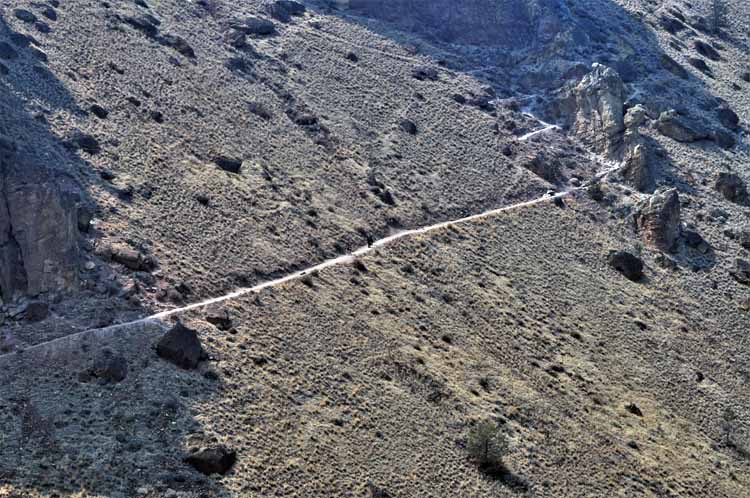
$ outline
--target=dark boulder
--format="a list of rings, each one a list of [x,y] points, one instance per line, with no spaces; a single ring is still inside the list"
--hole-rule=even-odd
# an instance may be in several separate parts
[[[185,39],[179,36],[168,34],[158,37],[158,41],[163,45],[170,47],[184,56],[192,59],[196,57],[194,50]]]
[[[229,471],[236,461],[236,452],[221,445],[215,447],[199,449],[184,459],[186,462],[200,472],[206,475],[217,474],[225,474]]]
[[[26,23],[33,23],[38,20],[37,16],[30,11],[25,9],[14,9],[13,13],[16,18]]]
[[[180,321],[174,326],[159,340],[156,349],[157,354],[164,359],[173,363],[179,367],[185,369],[195,369],[200,361],[206,358],[206,355],[201,344],[196,331],[185,326]]]
[[[96,104],[93,104],[90,108],[90,110],[94,115],[100,119],[106,119],[110,112],[100,105]]]
[[[742,205],[748,205],[748,194],[746,186],[743,180],[737,175],[737,174],[724,172],[720,173],[715,183],[715,189],[724,196],[723,197],[731,202]]]
[[[434,68],[426,66],[422,66],[412,69],[412,77],[423,82],[427,80],[432,81],[438,81],[438,71]]]
[[[418,131],[417,125],[413,121],[405,119],[400,122],[399,127],[402,131],[411,135],[416,135]]]
[[[218,156],[213,159],[214,163],[221,169],[229,173],[236,174],[240,174],[243,162],[244,161],[223,156]]]
[[[117,383],[122,381],[127,377],[128,371],[128,364],[125,357],[108,349],[103,349],[97,356],[94,361],[89,373],[103,382],[108,383]]]
[[[708,43],[701,40],[695,40],[694,45],[699,54],[705,57],[714,61],[718,61],[722,58],[716,49]]]
[[[711,68],[707,64],[704,59],[697,57],[688,57],[688,63],[700,71],[710,76],[712,72]]]
[[[638,257],[625,251],[613,251],[609,253],[608,261],[610,266],[622,274],[631,281],[637,281],[641,279],[643,275],[643,270],[644,266],[642,260]]]
[[[721,106],[717,112],[719,120],[723,126],[731,130],[738,130],[740,121],[739,116],[731,109],[725,106]]]
[[[45,301],[30,301],[26,306],[25,315],[25,320],[32,322],[39,322],[45,320],[49,315],[49,305]]]
[[[95,155],[101,152],[101,147],[97,139],[91,135],[83,132],[77,131],[73,135],[65,144],[69,148],[75,150],[81,150],[88,153],[88,154]]]

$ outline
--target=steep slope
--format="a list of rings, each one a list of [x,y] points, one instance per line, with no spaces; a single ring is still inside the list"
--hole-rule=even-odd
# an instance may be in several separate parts
[[[0,496],[606,496],[746,496],[750,487],[750,359],[747,354],[750,272],[748,120],[750,116],[750,13],[741,0],[727,0],[728,16],[713,26],[708,1],[583,0],[349,1],[271,1],[9,2],[3,5],[0,60],[3,198],[19,183],[53,213],[37,209],[0,209],[3,304],[0,323]],[[541,202],[395,241],[359,257],[254,293],[226,293],[311,266],[406,227],[416,227],[538,197]],[[487,475],[467,455],[467,433],[483,419],[499,425],[509,442],[506,475]],[[196,331],[206,355],[190,344],[197,370],[177,368],[157,345],[178,320]],[[196,458],[214,454],[231,463],[224,474],[207,476],[195,469]],[[221,303],[145,320],[150,314],[221,295]],[[23,252],[37,239],[67,251]],[[18,171],[49,180],[37,191]],[[541,198],[549,188],[574,189],[569,195]],[[48,236],[16,237],[22,224]],[[73,261],[81,271],[56,278]]]

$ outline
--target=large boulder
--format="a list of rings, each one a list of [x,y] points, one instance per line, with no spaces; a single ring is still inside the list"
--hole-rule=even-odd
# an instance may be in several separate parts
[[[10,140],[0,136],[0,293],[5,301],[19,295],[36,295],[48,292],[73,290],[78,284],[78,204],[80,200],[80,190],[72,178],[52,171],[18,152],[14,143]]]
[[[656,193],[640,205],[635,215],[636,228],[640,231],[645,242],[648,246],[665,252],[673,252],[676,247],[676,243],[679,238],[681,230],[680,209],[679,197],[676,188]]]
[[[697,141],[710,139],[712,135],[710,130],[701,123],[695,120],[690,119],[689,117],[674,110],[669,110],[661,113],[656,125],[657,130],[662,134],[679,142],[683,142],[688,143]]]
[[[201,360],[206,359],[206,354],[201,344],[196,331],[185,326],[179,321],[161,338],[156,347],[156,351],[159,356],[173,363],[179,367],[187,370],[196,368]]]

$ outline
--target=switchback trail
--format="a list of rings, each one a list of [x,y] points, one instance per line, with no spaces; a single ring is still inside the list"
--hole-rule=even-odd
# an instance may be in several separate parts
[[[574,188],[552,195],[547,195],[534,199],[498,208],[461,218],[442,222],[420,228],[401,231],[376,241],[370,246],[361,247],[351,253],[334,258],[274,280],[264,282],[249,288],[243,288],[227,294],[185,306],[164,311],[137,320],[99,329],[91,329],[62,337],[54,340],[34,345],[21,350],[25,353],[62,343],[87,334],[106,333],[114,329],[120,330],[131,326],[146,325],[150,322],[158,322],[172,316],[188,311],[227,301],[250,294],[258,293],[265,289],[276,287],[289,282],[297,280],[312,273],[324,270],[328,268],[353,262],[358,258],[403,238],[431,232],[452,226],[462,224],[497,215],[501,213],[552,201],[558,198],[563,198],[588,188],[591,183],[602,178],[620,166],[613,166],[595,175],[593,180],[579,187]],[[16,353],[10,353],[0,356],[1,359]]]

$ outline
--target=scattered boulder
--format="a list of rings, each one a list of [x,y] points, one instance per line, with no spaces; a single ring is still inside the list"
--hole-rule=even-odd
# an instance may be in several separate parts
[[[717,112],[719,120],[724,127],[731,130],[735,131],[739,129],[739,125],[740,121],[739,116],[731,109],[725,106],[721,106]]]
[[[251,16],[239,23],[235,23],[233,27],[246,33],[246,34],[258,36],[266,36],[274,34],[276,31],[275,25],[272,21],[265,19]]]
[[[154,270],[157,265],[156,259],[151,256],[145,255],[136,250],[124,245],[116,245],[109,248],[110,255],[112,260],[134,271],[145,271],[149,272]]]
[[[699,54],[711,60],[716,61],[720,61],[721,57],[717,50],[712,46],[708,43],[701,40],[695,40],[694,45]]]
[[[634,403],[629,403],[629,404],[625,406],[626,410],[630,413],[639,417],[643,417],[643,413],[641,409]]]
[[[157,345],[156,350],[157,354],[162,358],[173,363],[179,367],[185,369],[195,369],[200,361],[206,358],[206,354],[201,344],[196,331],[185,326],[179,321],[161,338]]]
[[[743,285],[750,286],[750,263],[746,260],[738,258],[735,262],[735,267],[729,270],[730,275],[739,283]]]
[[[196,57],[194,50],[185,39],[179,36],[168,34],[166,34],[159,37],[158,38],[159,43],[172,48],[184,56],[192,59]]]
[[[225,156],[218,156],[213,159],[213,162],[221,169],[229,173],[236,174],[240,174],[243,162],[242,160],[230,158]]]
[[[680,207],[679,198],[676,188],[656,193],[640,206],[635,216],[636,227],[641,232],[645,242],[649,246],[665,252],[673,252],[680,234]]]
[[[740,77],[744,81],[750,83],[750,71],[745,71],[747,72],[743,72]]]
[[[685,240],[685,244],[689,247],[697,250],[704,254],[708,253],[710,250],[710,246],[701,235],[697,232],[693,230],[683,230],[683,236]]]
[[[418,131],[417,125],[413,121],[405,119],[400,122],[399,127],[402,131],[411,135],[416,135]]]
[[[233,322],[231,315],[228,309],[222,306],[216,305],[207,308],[205,317],[206,321],[217,327],[220,330],[226,331],[232,328]]]
[[[694,67],[705,74],[710,76],[712,73],[711,69],[703,59],[698,57],[689,57],[688,62]]]
[[[660,62],[662,67],[674,75],[682,79],[687,79],[689,76],[689,72],[680,64],[672,58],[666,54],[662,54],[660,58]]]
[[[611,267],[621,273],[630,280],[635,282],[640,280],[642,278],[644,265],[642,260],[638,257],[625,251],[611,251],[608,258],[608,261]]]
[[[93,104],[90,108],[90,110],[97,118],[102,119],[106,119],[110,112],[100,105],[96,104]]]
[[[118,383],[122,381],[127,377],[128,371],[128,364],[125,357],[108,349],[103,349],[96,357],[89,372],[91,376],[95,377],[106,383]]]
[[[248,110],[253,114],[265,120],[271,119],[272,115],[268,109],[263,103],[259,102],[248,102]]]
[[[743,180],[736,174],[732,173],[722,172],[719,175],[715,183],[715,189],[724,196],[723,197],[731,202],[741,205],[747,205],[749,200],[746,186]]]
[[[18,9],[14,9],[13,13],[15,17],[23,22],[28,23],[33,23],[39,21],[36,15],[30,11],[25,9]]]
[[[101,152],[101,147],[97,139],[91,135],[77,130],[65,144],[69,148],[75,150],[81,150],[91,155],[95,155]]]
[[[711,132],[705,128],[699,123],[693,120],[673,109],[661,113],[656,124],[657,130],[662,134],[679,142],[684,142],[688,143],[711,138]]]
[[[30,322],[37,322],[45,320],[49,315],[49,304],[43,301],[35,300],[27,303],[25,313],[25,319]]]
[[[200,472],[206,475],[217,474],[225,474],[229,471],[236,461],[236,452],[222,445],[214,447],[199,449],[184,459],[186,462]]]
[[[246,45],[246,33],[239,29],[230,29],[225,33],[224,38],[225,43],[235,48],[240,49]]]
[[[439,76],[438,71],[434,68],[427,66],[420,66],[412,70],[412,77],[418,80],[423,81],[429,80],[430,81],[437,81]]]
[[[274,18],[285,23],[291,22],[292,16],[302,16],[306,11],[305,5],[293,0],[277,0],[267,7],[268,13]]]

